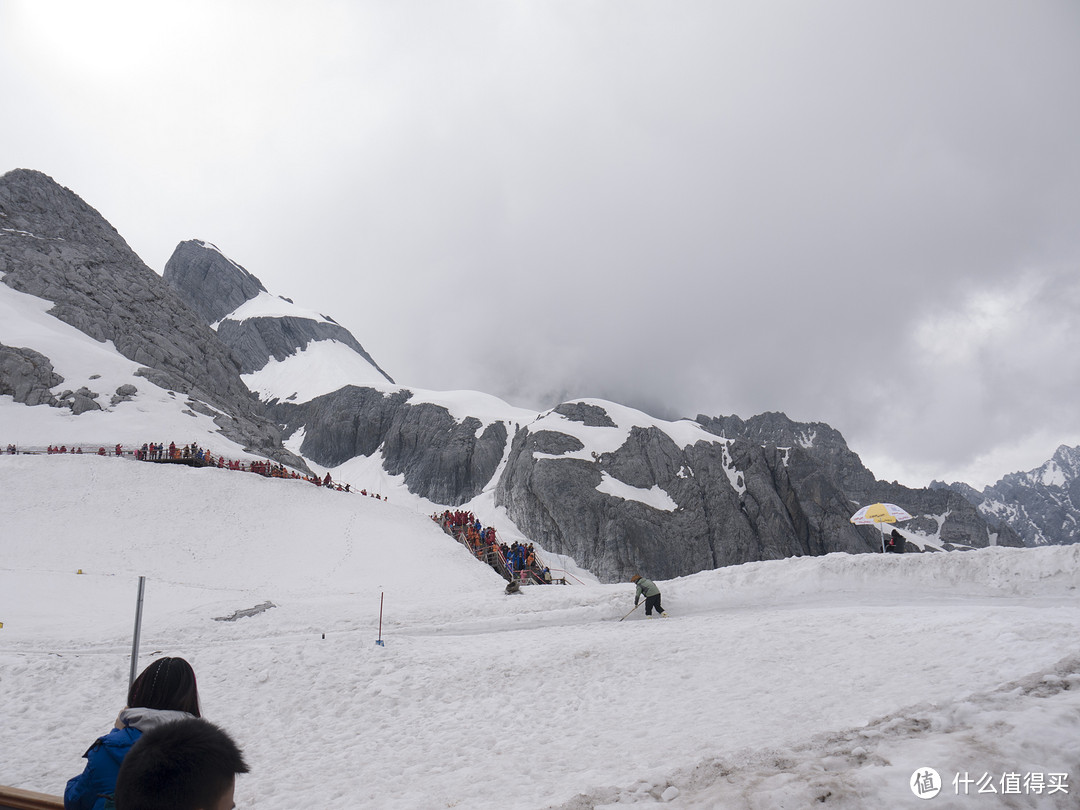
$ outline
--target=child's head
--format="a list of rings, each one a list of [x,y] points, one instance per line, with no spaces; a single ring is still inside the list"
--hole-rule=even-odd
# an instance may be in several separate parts
[[[226,732],[205,720],[192,718],[164,724],[146,731],[135,744],[123,760],[116,783],[115,798],[118,810],[232,810],[236,774],[247,773],[248,768],[239,749]]]

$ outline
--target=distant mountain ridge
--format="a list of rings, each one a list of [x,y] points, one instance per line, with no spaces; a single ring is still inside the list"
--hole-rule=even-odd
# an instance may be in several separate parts
[[[269,293],[258,278],[207,241],[182,241],[159,277],[143,265],[98,213],[40,173],[10,173],[0,179],[0,269],[5,284],[57,302],[52,313],[98,339],[115,340],[155,384],[186,394],[193,410],[203,409],[266,456],[304,468],[308,461],[330,469],[366,457],[388,476],[399,477],[408,491],[442,508],[488,502],[545,549],[570,556],[606,582],[640,572],[664,579],[719,566],[791,556],[880,550],[881,534],[875,527],[853,526],[848,519],[861,506],[878,500],[899,503],[916,517],[901,527],[912,551],[1023,544],[1015,529],[953,488],[913,489],[878,481],[835,429],[823,423],[798,423],[777,412],[752,417],[710,416],[668,421],[603,400],[573,400],[537,414],[477,392],[433,392],[396,384],[341,324]],[[25,344],[0,347],[0,392],[22,403],[93,409],[103,391],[60,392],[46,352]],[[284,449],[283,436],[300,456]]]
[[[981,492],[963,483],[932,482],[931,488],[947,488],[960,493],[994,524],[1008,526],[1019,535],[1027,546],[1080,543],[1080,448],[1061,445],[1047,462],[1031,471],[1010,473]]]

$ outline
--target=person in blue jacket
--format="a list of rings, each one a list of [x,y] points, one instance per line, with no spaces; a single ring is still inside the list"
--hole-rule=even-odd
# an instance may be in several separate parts
[[[182,719],[201,716],[195,674],[189,663],[182,658],[165,657],[151,663],[132,684],[128,693],[127,705],[120,713],[112,730],[96,740],[84,754],[87,763],[82,773],[68,781],[64,796],[64,810],[102,810],[113,807],[113,796],[117,775],[124,757],[143,732],[160,725]]]

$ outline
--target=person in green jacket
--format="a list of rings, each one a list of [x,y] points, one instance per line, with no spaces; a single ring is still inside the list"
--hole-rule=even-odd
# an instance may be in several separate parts
[[[651,616],[654,608],[661,617],[666,617],[667,615],[661,604],[661,596],[660,591],[654,582],[636,573],[630,580],[636,584],[635,603],[635,608],[639,603],[640,599],[644,594],[645,598],[645,612],[647,616]]]

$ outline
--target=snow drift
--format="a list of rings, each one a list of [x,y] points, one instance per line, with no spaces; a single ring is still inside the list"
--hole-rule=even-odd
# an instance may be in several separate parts
[[[1079,547],[980,550],[966,553],[885,556],[840,554],[751,564],[660,582],[670,619],[620,618],[633,606],[630,584],[533,587],[507,598],[499,578],[449,539],[425,515],[392,503],[243,473],[170,467],[88,456],[4,456],[0,458],[0,589],[3,783],[53,793],[82,768],[81,753],[114,722],[126,689],[137,575],[148,576],[141,665],[162,654],[185,656],[198,673],[204,715],[233,732],[253,769],[237,785],[237,807],[508,808],[585,808],[664,803],[683,808],[922,807],[908,783],[915,769],[934,766],[946,783],[936,806],[968,806],[953,791],[953,775],[991,776],[1067,774],[1073,782],[1080,771]],[[1004,807],[1076,807],[1076,786],[1067,789],[997,796]],[[275,606],[233,621],[214,621],[269,602]],[[374,645],[383,594],[385,647]]]

